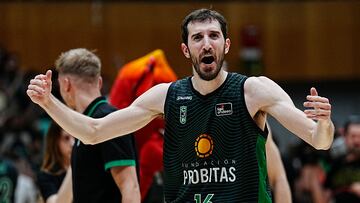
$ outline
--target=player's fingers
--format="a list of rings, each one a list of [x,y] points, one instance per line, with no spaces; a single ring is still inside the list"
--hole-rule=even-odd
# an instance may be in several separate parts
[[[304,110],[304,113],[307,115],[324,116],[329,116],[331,115],[331,111],[327,110],[319,109],[306,109],[308,110]]]
[[[40,94],[43,94],[45,92],[43,88],[38,86],[39,85],[34,85],[30,84],[28,87],[28,90],[31,90],[36,92]]]
[[[306,97],[308,101],[318,102],[329,103],[329,99],[325,97],[317,96],[313,96],[309,95]]]
[[[40,75],[36,75],[34,79],[37,79],[42,80],[46,79],[46,76],[43,74],[38,74]]]
[[[327,103],[317,102],[304,102],[304,107],[310,108],[314,108],[327,110],[331,110],[331,104]]]
[[[26,92],[29,97],[34,98],[40,98],[41,96],[38,92],[30,89],[29,88]]]
[[[310,90],[310,95],[314,96],[318,96],[318,93],[315,87],[312,87]]]
[[[52,76],[52,71],[51,70],[47,70],[46,75],[46,80],[50,85]]]
[[[43,86],[45,85],[45,81],[43,80],[37,79],[33,79],[31,80],[30,81],[31,86],[32,85]]]

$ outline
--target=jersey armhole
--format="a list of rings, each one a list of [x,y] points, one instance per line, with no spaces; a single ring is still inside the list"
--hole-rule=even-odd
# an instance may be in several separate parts
[[[254,120],[250,114],[248,110],[248,108],[245,99],[245,94],[244,87],[245,83],[248,78],[249,77],[244,76],[241,80],[240,83],[241,93],[242,91],[241,97],[243,98],[241,98],[244,104],[245,111],[248,118],[249,119],[250,119],[253,126],[261,135],[262,136],[263,136],[266,140],[269,132],[268,129],[266,122],[265,125],[264,130],[259,127]]]
[[[175,82],[172,82],[169,87],[167,93],[165,100],[164,107],[164,118],[165,120],[167,115],[168,109],[168,100],[169,100],[174,88],[175,84]]]

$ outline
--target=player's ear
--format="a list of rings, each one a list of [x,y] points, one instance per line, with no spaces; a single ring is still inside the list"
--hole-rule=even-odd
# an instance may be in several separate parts
[[[66,76],[63,80],[64,90],[67,92],[69,92],[71,88],[72,85],[70,79],[67,77]]]
[[[227,54],[228,53],[230,48],[231,42],[229,38],[228,37],[225,41],[225,54]]]
[[[190,58],[190,53],[188,47],[185,43],[181,43],[181,49],[183,53],[186,58]]]
[[[101,76],[99,76],[98,81],[98,86],[101,91],[101,89],[103,84],[103,80]]]

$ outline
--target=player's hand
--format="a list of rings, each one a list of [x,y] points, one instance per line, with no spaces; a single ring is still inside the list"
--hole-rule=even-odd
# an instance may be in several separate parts
[[[317,91],[313,86],[310,90],[310,95],[306,95],[308,96],[306,97],[308,101],[304,102],[304,107],[311,108],[309,109],[304,110],[304,112],[308,118],[319,121],[323,120],[327,120],[330,121],[331,113],[331,105],[329,102],[328,98],[323,97],[319,96]]]
[[[49,70],[46,73],[46,75],[42,74],[36,75],[35,78],[30,80],[30,84],[28,85],[27,94],[33,102],[40,105],[41,106],[46,105],[50,98],[51,90],[52,86],[51,75],[52,77],[52,72],[53,71]]]

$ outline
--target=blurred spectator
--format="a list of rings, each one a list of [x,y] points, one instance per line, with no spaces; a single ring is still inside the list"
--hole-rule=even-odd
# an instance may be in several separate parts
[[[72,201],[72,192],[71,173],[70,164],[72,148],[74,143],[74,138],[63,130],[54,122],[53,122],[50,127],[46,136],[45,150],[44,157],[40,173],[38,174],[38,178],[37,182],[44,202],[49,203],[67,203]]]
[[[344,126],[344,137],[346,149],[347,153],[334,161],[327,177],[325,187],[331,191],[332,199],[335,202],[358,203],[360,202],[360,115],[353,115],[348,118]]]
[[[298,146],[293,148],[292,151],[293,155],[290,157],[291,161],[290,166],[287,167],[287,173],[294,176],[294,180],[291,180],[292,189],[295,203],[322,203],[326,202],[329,198],[330,194],[326,194],[321,191],[322,184],[324,184],[326,177],[326,171],[328,167],[329,162],[329,156],[328,151],[318,151],[314,149],[306,143],[302,142]]]
[[[28,81],[37,73],[22,71],[20,64],[20,60],[16,54],[9,52],[5,49],[0,47],[0,154],[3,158],[8,159],[13,162],[15,167],[18,172],[17,181],[17,185],[14,199],[10,202],[35,202],[37,193],[36,187],[34,183],[34,170],[40,166],[41,160],[42,135],[39,130],[38,122],[45,112],[37,106],[33,104],[26,95],[27,84],[23,81]]]
[[[0,202],[14,202],[14,196],[15,190],[17,183],[18,173],[16,169],[12,164],[11,162],[7,161],[2,158],[0,158]]]

